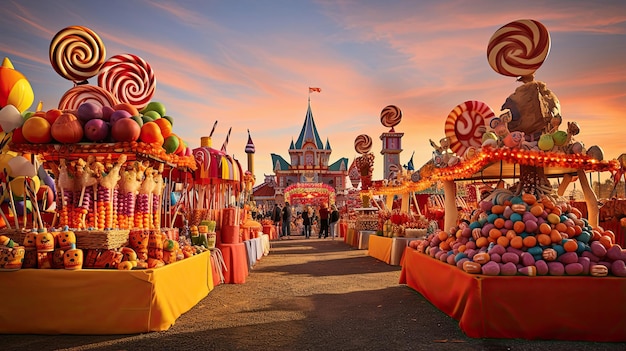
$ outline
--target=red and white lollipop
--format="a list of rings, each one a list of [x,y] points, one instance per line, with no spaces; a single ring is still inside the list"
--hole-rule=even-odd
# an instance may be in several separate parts
[[[106,51],[103,42],[95,32],[88,28],[80,26],[69,26],[58,32],[53,38],[50,44],[49,53],[50,62],[55,71],[64,78],[71,80],[77,83],[82,82],[96,75],[105,61]]]
[[[495,32],[491,38],[488,45],[487,52],[488,61],[491,67],[497,72],[503,75],[515,77],[531,75],[542,65],[549,53],[551,44],[549,32],[544,25],[539,22],[534,20],[525,19],[512,22],[502,27]]]
[[[372,140],[370,136],[365,134],[361,134],[356,137],[354,143],[355,151],[360,154],[363,155],[367,153],[371,150],[372,146]]]
[[[399,124],[402,118],[402,114],[401,109],[394,105],[387,105],[381,112],[380,116],[381,124],[386,127],[393,127]]]
[[[493,110],[486,104],[480,101],[471,100],[458,105],[450,112],[445,122],[445,134],[450,140],[450,149],[458,155],[462,156],[469,147],[480,148],[482,143],[482,136],[487,130],[485,121],[495,117]]]
[[[112,107],[119,103],[117,99],[107,91],[101,87],[89,85],[77,85],[66,92],[61,98],[58,105],[58,109],[63,110],[77,110],[80,105],[86,102],[90,102],[102,106],[107,106]]]
[[[156,89],[156,82],[153,70],[147,62],[138,56],[130,54],[121,54],[109,58],[104,64],[98,76],[98,85],[111,93],[122,103],[128,103],[140,110],[144,108],[150,101]]]

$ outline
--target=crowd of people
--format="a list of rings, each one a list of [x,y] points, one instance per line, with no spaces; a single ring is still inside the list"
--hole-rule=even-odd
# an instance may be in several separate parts
[[[265,216],[273,220],[279,239],[288,239],[292,235],[304,235],[306,239],[316,235],[320,239],[329,237],[333,239],[338,235],[337,225],[339,221],[340,217],[339,211],[334,203],[330,207],[324,203],[319,206],[306,205],[296,211],[292,208],[288,201],[282,206],[276,202],[273,210]]]

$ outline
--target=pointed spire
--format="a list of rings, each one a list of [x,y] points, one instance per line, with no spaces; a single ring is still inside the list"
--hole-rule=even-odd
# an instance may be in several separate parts
[[[295,149],[294,142],[292,138],[289,148],[289,150],[291,150]]]
[[[8,57],[5,57],[2,64],[2,67],[12,69],[14,69],[14,65],[13,67],[12,63]],[[310,96],[309,99],[310,101]]]
[[[331,150],[330,143],[329,144],[329,140],[327,137],[325,149],[327,150]]]
[[[247,144],[245,148],[245,153],[250,154],[256,153],[255,152],[255,146],[251,138],[249,128],[248,131],[248,140]]]
[[[310,97],[309,99],[307,111],[302,129],[298,138],[295,144],[295,149],[302,149],[303,144],[307,141],[313,141],[318,149],[323,149],[324,145],[320,138],[314,121],[312,112],[310,104]]]

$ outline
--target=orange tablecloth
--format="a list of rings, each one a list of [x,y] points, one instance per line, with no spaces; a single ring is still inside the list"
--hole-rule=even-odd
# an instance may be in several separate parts
[[[225,244],[221,243],[216,246],[221,250],[227,271],[224,271],[224,283],[240,284],[244,284],[249,273],[248,268],[248,258],[245,243],[229,244]]]
[[[391,257],[392,242],[392,238],[374,235],[370,235],[369,240],[368,255],[373,257],[388,264],[390,263]]]
[[[458,320],[460,327],[467,336],[477,338],[504,338],[547,339],[622,342],[626,341],[626,279],[614,277],[597,278],[586,276],[564,277],[543,276],[539,277],[511,276],[489,276],[468,274],[455,267],[441,262],[407,247],[405,251],[400,281],[419,292],[444,313]]]
[[[157,269],[135,270],[130,271],[85,269],[80,271],[27,269],[0,273],[0,300],[4,302],[0,314],[0,333],[39,334],[128,334],[168,330],[178,317],[193,307],[213,289],[212,271],[209,251]]]

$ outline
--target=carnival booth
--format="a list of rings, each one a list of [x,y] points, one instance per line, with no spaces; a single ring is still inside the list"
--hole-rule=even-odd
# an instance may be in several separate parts
[[[26,79],[9,64],[3,65],[0,76],[2,82],[0,120],[4,135],[0,157],[2,190],[8,206],[2,206],[3,228],[0,234],[0,298],[7,302],[0,316],[0,332],[7,333],[52,334],[126,334],[165,330],[213,289],[214,268],[206,245],[191,242],[190,237],[174,226],[174,203],[170,195],[175,188],[174,174],[190,173],[197,168],[191,151],[173,131],[174,118],[167,116],[164,104],[151,100],[155,90],[154,72],[146,61],[133,54],[116,55],[105,61],[104,45],[96,33],[86,27],[72,26],[63,29],[54,36],[50,48],[50,58],[53,69],[74,84],[61,98],[57,107],[44,111],[41,103],[34,112],[26,111],[32,103],[32,90]],[[97,75],[98,85],[90,85],[87,80]],[[80,62],[87,54],[89,62]],[[40,301],[33,304],[18,301]]]
[[[499,73],[518,78],[522,85],[506,100],[505,109],[497,118],[488,105],[478,101],[468,101],[457,106],[449,115],[445,125],[447,144],[435,150],[432,167],[420,170],[420,181],[441,182],[445,192],[445,224],[443,229],[411,243],[405,250],[400,281],[419,292],[445,313],[458,320],[462,330],[470,337],[576,340],[626,342],[626,251],[616,241],[616,233],[599,225],[599,203],[588,182],[588,172],[615,172],[622,168],[617,160],[606,160],[599,146],[586,147],[574,138],[582,130],[576,122],[567,122],[567,131],[560,129],[562,120],[558,100],[545,84],[534,80],[534,72],[547,56],[550,39],[546,28],[535,20],[520,20],[508,24],[499,29],[490,40],[488,51],[489,64]],[[467,221],[457,221],[455,201],[456,180],[485,178],[513,180],[513,184],[502,183],[480,198],[476,209]],[[587,217],[562,195],[568,184],[575,180],[579,182],[585,198]],[[535,57],[513,59],[519,51],[520,38],[533,45]],[[549,180],[555,176],[561,179],[559,189],[554,189]],[[580,296],[586,296],[584,303],[580,303]]]

